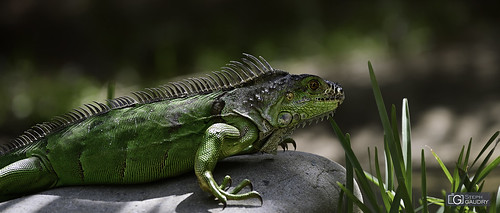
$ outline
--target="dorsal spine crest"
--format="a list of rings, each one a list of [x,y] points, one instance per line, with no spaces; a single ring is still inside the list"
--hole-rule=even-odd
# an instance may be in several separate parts
[[[259,58],[249,54],[243,53],[245,57],[240,61],[232,61],[221,68],[221,71],[216,71],[201,77],[194,78],[190,78],[180,81],[168,83],[157,88],[147,88],[143,91],[131,92],[137,99],[127,96],[119,97],[111,100],[107,100],[107,105],[102,103],[96,102],[84,105],[60,116],[56,116],[49,122],[45,122],[35,125],[26,131],[21,135],[9,143],[0,145],[0,156],[27,146],[67,127],[83,121],[91,117],[103,114],[115,109],[119,109],[128,107],[132,107],[138,104],[145,104],[187,97],[200,94],[205,94],[217,91],[225,91],[240,87],[262,76],[272,73],[286,73],[283,71],[274,69],[263,57],[259,56]]]

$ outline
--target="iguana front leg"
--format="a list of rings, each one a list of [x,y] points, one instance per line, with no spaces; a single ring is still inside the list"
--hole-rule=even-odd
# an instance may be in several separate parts
[[[227,200],[240,200],[252,198],[258,198],[262,203],[262,199],[259,193],[255,191],[241,194],[237,194],[241,189],[247,186],[251,186],[250,180],[245,179],[231,192],[225,192],[226,188],[231,182],[230,176],[226,176],[222,184],[219,186],[213,177],[212,172],[218,160],[226,156],[224,148],[228,147],[227,144],[233,144],[237,147],[239,142],[243,143],[243,140],[239,130],[235,127],[228,124],[220,123],[216,123],[209,127],[206,131],[203,141],[197,151],[195,162],[195,172],[198,178],[200,186],[202,189],[214,195],[225,207],[227,203]]]

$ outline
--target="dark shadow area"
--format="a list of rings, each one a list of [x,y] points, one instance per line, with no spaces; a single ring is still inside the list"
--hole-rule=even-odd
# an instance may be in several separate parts
[[[310,1],[274,2],[262,1],[247,2],[242,5],[227,1],[205,2],[97,2],[81,0],[77,3],[59,2],[44,4],[38,2],[9,0],[1,3],[0,29],[2,33],[0,41],[0,68],[2,75],[0,90],[0,140],[5,142],[35,124],[79,106],[81,99],[102,101],[105,97],[97,96],[109,82],[116,82],[119,86],[139,89],[156,86],[176,76],[216,70],[230,60],[236,60],[245,52],[264,56],[272,62],[278,61],[277,67],[303,73],[318,72],[321,76],[343,83],[348,96],[344,107],[349,113],[338,113],[349,129],[373,121],[376,113],[363,110],[365,101],[372,99],[367,78],[360,79],[351,73],[365,73],[367,60],[372,60],[377,73],[390,72],[380,76],[380,82],[388,103],[400,103],[401,96],[409,97],[415,107],[418,123],[418,110],[437,105],[445,106],[457,114],[479,108],[478,104],[486,100],[498,100],[499,85],[495,79],[500,79],[500,51],[498,22],[500,17],[494,8],[498,8],[498,3],[472,3],[468,1],[416,3],[392,1],[376,2]],[[304,62],[313,65],[304,70],[293,65]],[[119,94],[129,94],[127,89]]]

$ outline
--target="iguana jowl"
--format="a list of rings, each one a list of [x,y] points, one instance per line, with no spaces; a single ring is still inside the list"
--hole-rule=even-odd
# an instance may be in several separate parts
[[[136,99],[127,96],[107,101],[108,105],[101,103],[88,104],[67,114],[55,118],[51,121],[35,125],[10,143],[0,146],[0,201],[9,199],[58,186],[96,184],[121,184],[142,183],[174,176],[194,170],[202,189],[214,195],[225,206],[227,201],[251,198],[262,199],[257,191],[238,194],[241,189],[251,185],[249,180],[244,180],[230,192],[225,191],[231,179],[228,175],[220,186],[211,175],[218,160],[234,155],[262,152],[275,153],[279,145],[286,149],[288,143],[295,144],[289,136],[296,127],[333,115],[334,111],[344,99],[344,93],[339,85],[312,75],[293,75],[273,68],[262,57],[258,58],[245,53],[241,62],[232,61],[220,71],[203,77],[189,79],[134,93]]]

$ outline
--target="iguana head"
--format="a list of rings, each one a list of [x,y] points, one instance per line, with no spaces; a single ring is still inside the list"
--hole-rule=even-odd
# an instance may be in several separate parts
[[[280,88],[278,91],[279,95],[274,104],[270,105],[267,117],[273,126],[281,128],[294,128],[300,125],[304,126],[308,123],[325,118],[329,116],[333,116],[334,110],[344,101],[344,93],[342,88],[339,84],[324,80],[317,76],[304,74],[302,75],[289,75],[284,77],[276,82]]]
[[[282,71],[261,76],[253,85],[241,88],[235,92],[233,101],[237,102],[238,107],[233,108],[233,111],[248,118],[253,121],[260,131],[260,140],[254,146],[261,151],[274,153],[278,146],[284,139],[288,138],[295,128],[332,116],[334,112],[344,99],[344,93],[342,88],[339,84],[328,81],[314,75],[303,74],[301,75],[292,75]]]
[[[252,116],[252,118],[261,131],[261,140],[259,143],[260,151],[272,153],[276,151],[278,146],[284,139],[288,138],[295,128],[332,116],[337,108],[344,100],[344,91],[340,85],[323,79],[317,76],[305,74],[299,75],[281,74],[274,76],[267,77],[267,82],[254,87],[254,92],[261,97],[260,101],[254,103],[259,110],[257,110],[260,116]],[[267,128],[266,124],[272,126]]]

